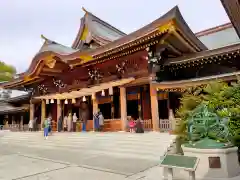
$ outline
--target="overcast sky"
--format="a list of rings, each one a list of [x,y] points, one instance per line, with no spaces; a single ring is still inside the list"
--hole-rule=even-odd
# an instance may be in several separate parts
[[[25,71],[28,67],[33,57],[37,53],[43,42],[40,36],[42,34],[51,39],[68,46],[71,46],[80,26],[80,19],[84,14],[81,8],[83,7],[97,16],[123,31],[129,33],[140,28],[145,25],[158,18],[176,5],[178,5],[183,16],[194,33],[202,30],[228,22],[230,22],[221,4],[220,0],[1,0],[0,9],[0,60],[10,64],[14,65],[19,73]]]

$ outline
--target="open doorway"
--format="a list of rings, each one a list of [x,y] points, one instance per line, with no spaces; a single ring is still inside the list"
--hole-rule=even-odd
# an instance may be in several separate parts
[[[98,107],[100,110],[100,112],[102,112],[104,119],[111,119],[111,103],[102,103],[104,104],[99,104]]]
[[[164,100],[158,100],[158,107],[159,115],[159,119],[168,119],[169,115],[167,114],[169,114],[168,109],[168,100],[166,99],[162,99]]]
[[[132,118],[137,119],[139,118],[138,107],[138,100],[128,100],[127,103],[127,116],[131,116]]]

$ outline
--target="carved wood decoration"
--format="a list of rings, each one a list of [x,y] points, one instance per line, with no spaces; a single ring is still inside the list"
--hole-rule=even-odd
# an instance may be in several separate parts
[[[61,79],[57,79],[53,78],[53,83],[55,86],[56,87],[60,89],[66,87],[66,84],[64,83],[63,82]]]
[[[124,61],[120,62],[122,63],[116,64],[116,74],[118,78],[122,78],[126,71],[127,67],[127,62],[125,59]]]
[[[156,74],[164,69],[163,64],[167,56],[167,49],[164,47],[163,47],[160,49],[157,48],[157,46],[152,46],[154,47],[147,48],[146,50],[148,53],[148,57],[147,55],[146,59],[148,63],[148,70],[151,75],[152,80],[157,80],[157,76]]]
[[[41,95],[42,94],[47,94],[48,93],[48,89],[44,84],[40,84],[39,86],[38,84],[38,89]]]
[[[102,80],[103,76],[103,74],[101,73],[99,68],[95,68],[93,69],[88,69],[89,81],[90,79],[91,83],[98,83]]]

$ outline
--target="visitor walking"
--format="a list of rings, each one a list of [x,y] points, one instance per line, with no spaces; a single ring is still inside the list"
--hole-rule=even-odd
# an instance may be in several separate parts
[[[78,117],[77,119],[76,113],[74,113],[73,118],[73,132],[76,132],[76,124]]]
[[[49,122],[48,118],[46,118],[43,123],[44,133],[44,138],[47,139],[48,139],[49,126]]]

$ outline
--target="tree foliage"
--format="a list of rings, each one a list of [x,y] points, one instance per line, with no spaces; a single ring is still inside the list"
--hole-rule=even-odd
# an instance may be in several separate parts
[[[178,115],[179,115],[181,119],[180,124],[176,131],[180,138],[187,140],[188,139],[187,134],[187,127],[189,118],[194,110],[201,104],[206,104],[208,108],[211,112],[215,113],[220,117],[218,118],[224,119],[228,121],[228,128],[231,135],[232,141],[235,145],[240,146],[240,80],[236,83],[230,85],[224,82],[216,81],[210,82],[205,88],[194,87],[185,92],[181,99],[181,105],[178,111]]]
[[[0,82],[3,82],[11,80],[15,75],[16,74],[16,70],[13,66],[9,65],[8,65],[5,63],[0,61]]]
[[[12,66],[11,65],[7,65],[7,64],[1,61],[0,62],[0,83],[12,80],[14,77],[16,73],[16,69]],[[0,92],[0,97],[1,99],[5,99],[10,97],[11,91],[9,90],[2,89]]]

